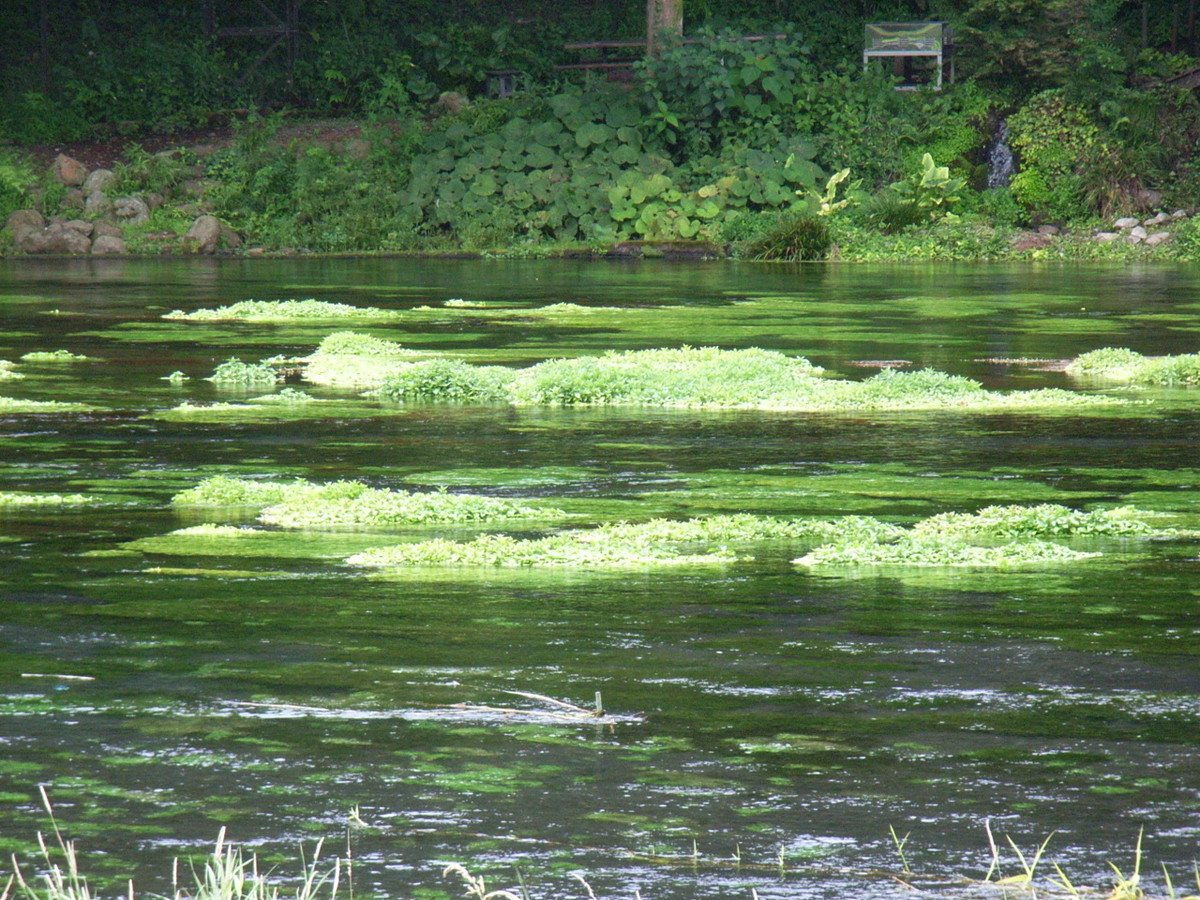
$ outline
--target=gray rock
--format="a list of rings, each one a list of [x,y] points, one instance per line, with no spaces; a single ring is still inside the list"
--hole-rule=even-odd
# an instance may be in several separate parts
[[[1160,231],[1148,236],[1145,240],[1146,246],[1157,246],[1171,241],[1173,237],[1171,233],[1166,231]]]
[[[92,244],[91,238],[87,235],[80,232],[74,229],[64,226],[63,234],[63,238],[66,248],[66,252],[72,254],[86,254],[90,252]]]
[[[91,241],[87,236],[66,227],[61,223],[54,222],[42,229],[30,232],[18,243],[18,248],[27,253],[34,254],[61,254],[86,253],[90,249]]]
[[[1148,232],[1146,228],[1140,225],[1132,228],[1130,232],[1130,236],[1144,240],[1148,237]]]
[[[123,238],[123,231],[120,226],[108,221],[98,221],[93,224],[93,237],[96,238],[103,236]]]
[[[1117,219],[1114,223],[1114,227],[1124,230],[1133,228],[1141,224],[1137,218],[1129,217],[1123,217]]]
[[[94,224],[88,221],[80,219],[74,219],[63,223],[63,227],[69,230],[75,231],[86,236],[92,236],[94,229]]]
[[[91,172],[84,181],[81,186],[86,197],[97,192],[105,192],[109,190],[115,182],[115,175],[111,170],[105,169],[96,169]]]
[[[152,210],[156,210],[162,207],[165,201],[164,197],[161,193],[155,192],[150,192],[144,195],[144,199],[148,207]]]
[[[1159,212],[1158,214],[1143,221],[1142,225],[1149,227],[1155,226],[1172,221],[1172,217],[1168,214],[1164,212]]]
[[[221,223],[216,217],[209,215],[202,215],[196,219],[183,238],[183,244],[193,252],[203,254],[210,255],[215,253],[221,238]]]
[[[95,218],[106,216],[113,212],[114,208],[112,200],[103,191],[97,191],[88,194],[85,200],[84,209],[85,214]]]
[[[1057,226],[1051,225],[1042,225],[1037,228],[1037,232],[1042,235],[1053,236],[1060,234],[1060,230]]]
[[[182,192],[189,197],[195,198],[199,198],[204,196],[216,186],[217,182],[212,179],[204,178],[190,178],[181,183]]]
[[[150,214],[149,206],[140,197],[130,196],[115,199],[114,204],[114,213],[118,218],[127,220],[131,225],[148,221]]]
[[[32,232],[41,230],[46,227],[46,220],[40,212],[34,209],[24,209],[12,212],[7,218],[6,227],[12,235],[14,242],[19,245],[24,238]]]
[[[1180,219],[1187,218],[1188,214],[1186,210],[1182,209],[1177,209],[1171,213],[1172,219]]]
[[[1114,232],[1099,232],[1094,237],[1094,241],[1102,243],[1108,243],[1117,239],[1120,235]]]
[[[1125,241],[1130,244],[1134,244],[1134,245],[1142,243],[1144,240],[1144,236],[1134,234],[1130,234],[1125,236]]]
[[[92,255],[122,255],[128,253],[128,248],[125,241],[118,236],[106,235],[100,235],[95,238],[90,251]]]
[[[88,174],[83,164],[68,156],[60,153],[55,158],[52,164],[52,171],[55,178],[63,185],[78,187],[84,183]]]

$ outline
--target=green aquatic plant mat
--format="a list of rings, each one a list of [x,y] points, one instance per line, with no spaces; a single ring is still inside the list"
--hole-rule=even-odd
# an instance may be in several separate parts
[[[187,313],[177,309],[161,317],[168,320],[199,322],[241,321],[250,322],[269,322],[299,320],[387,320],[397,318],[402,312],[368,307],[358,307],[348,304],[311,299],[303,300],[292,300],[271,301],[247,300],[211,309],[200,309]]]
[[[1103,348],[1082,355],[1071,361],[1066,368],[1067,374],[1075,377],[1114,381],[1147,386],[1200,386],[1200,353],[1158,357],[1146,357],[1132,350],[1121,348]]]
[[[1025,565],[1066,563],[1096,557],[1101,554],[1073,550],[1060,544],[1035,540],[1026,540],[991,546],[981,546],[962,539],[942,535],[912,534],[891,543],[849,541],[822,545],[793,561],[798,566],[814,568],[850,568],[871,566],[1004,568]]]
[[[472,367],[463,363],[394,365],[371,396],[395,400],[411,398],[477,403],[509,402],[519,406],[578,406],[617,405],[699,409],[753,409],[804,412],[899,410],[949,410],[996,411],[1076,408],[1120,404],[1123,400],[1054,389],[1002,392],[986,391],[979,382],[933,370],[906,372],[886,370],[862,382],[827,377],[806,359],[760,349],[685,348],[610,352],[603,355],[552,360],[512,372],[496,367]]]
[[[223,524],[207,523],[175,530],[164,535],[142,538],[122,545],[122,551],[179,556],[207,556],[241,558],[312,559],[339,560],[381,544],[394,542],[394,537],[389,535],[349,532],[332,533],[284,531]]]
[[[87,361],[91,359],[85,355],[74,354],[66,350],[57,350],[55,351],[34,351],[23,354],[20,358],[21,362],[34,363],[46,363],[57,364]]]
[[[0,491],[0,510],[35,508],[50,509],[66,507],[80,507],[91,506],[103,502],[104,498],[94,495],[81,493],[65,494],[19,491]]]
[[[212,376],[206,379],[221,387],[245,388],[258,388],[275,385],[281,380],[279,372],[273,366],[263,363],[246,363],[235,357],[229,359],[218,365]]]
[[[186,401],[175,407],[150,413],[145,418],[163,421],[186,422],[228,422],[370,417],[395,414],[396,410],[371,401],[343,399],[318,398],[286,386],[277,393],[248,398],[244,403],[223,402],[201,403]]]
[[[1023,538],[1029,536],[1113,536],[1170,537],[1180,534],[1176,529],[1156,527],[1151,520],[1164,518],[1164,514],[1127,507],[1083,512],[1056,504],[1043,504],[1030,507],[1014,506],[990,506],[973,513],[942,513],[918,523],[913,527],[913,533],[951,537]]]
[[[396,342],[352,331],[341,331],[328,335],[312,354],[299,360],[305,364],[304,377],[310,383],[333,387],[365,389],[377,387],[393,374],[403,370],[414,361],[428,358],[429,354],[409,349]]]
[[[260,481],[217,476],[173,497],[174,506],[250,506],[259,508],[259,520],[263,523],[298,529],[391,528],[434,523],[483,523],[516,519],[562,518],[564,511],[548,506],[529,506],[505,499],[479,495],[441,492],[416,492],[372,488],[361,482],[343,481],[321,484],[298,481],[287,483]]]
[[[76,412],[86,412],[97,411],[97,407],[85,404],[72,402],[47,400],[29,400],[0,396],[0,415],[9,414]]]
[[[11,361],[0,359],[0,381],[11,380],[19,380],[24,378],[25,376],[17,370],[16,364]]]
[[[641,523],[624,522],[602,525],[592,529],[574,529],[540,538],[521,539],[503,535],[486,535],[469,542],[438,539],[369,550],[348,559],[348,564],[372,567],[546,567],[619,568],[727,564],[748,558],[730,547],[745,549],[764,542],[829,540],[835,536],[856,536],[867,541],[894,538],[903,533],[898,527],[867,517],[848,517],[832,520],[782,519],[743,514],[679,520],[657,519]]]

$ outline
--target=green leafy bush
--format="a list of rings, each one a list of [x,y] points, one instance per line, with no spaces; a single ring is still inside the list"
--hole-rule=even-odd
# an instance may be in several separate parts
[[[515,375],[513,370],[495,366],[472,366],[458,360],[444,359],[433,359],[407,364],[386,378],[381,386],[372,392],[372,396],[393,401],[428,401],[490,403],[507,402]]]
[[[262,363],[246,363],[237,358],[231,358],[217,366],[212,376],[207,379],[217,385],[227,387],[245,388],[270,386],[276,384],[280,379],[279,373],[272,366]]]
[[[1146,357],[1134,351],[1122,348],[1104,348],[1081,355],[1071,362],[1066,370],[1069,375],[1104,379],[1143,385],[1164,386],[1191,386],[1200,385],[1200,354],[1188,354],[1159,357]]]
[[[830,229],[824,219],[802,213],[788,213],[777,217],[774,223],[742,246],[740,255],[757,260],[822,260],[827,258],[832,244]]]

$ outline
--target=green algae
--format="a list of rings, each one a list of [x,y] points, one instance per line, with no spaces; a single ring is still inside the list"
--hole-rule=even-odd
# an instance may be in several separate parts
[[[141,553],[181,556],[217,556],[221,557],[338,560],[386,542],[390,543],[395,539],[378,535],[338,532],[288,532],[223,524],[206,523],[175,530],[166,534],[138,539],[127,543],[117,553],[136,556]]]
[[[1127,507],[1084,512],[1056,504],[1043,504],[1034,507],[1010,506],[990,506],[973,513],[945,513],[931,517],[913,526],[913,533],[957,537],[983,537],[1009,539],[1030,536],[1109,536],[1172,537],[1181,534],[1176,529],[1156,527],[1150,520],[1163,518],[1161,513]]]
[[[189,422],[226,422],[376,417],[396,414],[396,409],[384,408],[374,402],[326,398],[319,398],[290,387],[285,387],[277,393],[248,398],[245,402],[196,402],[186,401],[174,407],[149,413],[144,418],[162,421]]]
[[[1200,385],[1200,353],[1158,357],[1146,357],[1130,349],[1109,347],[1097,350],[1081,355],[1070,362],[1066,369],[1067,374],[1074,377],[1113,381],[1146,386],[1184,386],[1188,387]]]
[[[891,566],[997,568],[1031,565],[1055,564],[1093,558],[1100,554],[1073,550],[1062,545],[1043,541],[1029,540],[994,546],[983,546],[943,535],[910,535],[892,543],[851,542],[821,545],[793,562],[798,566],[816,568],[845,568]]]
[[[15,363],[8,360],[0,359],[0,381],[24,379],[26,376],[18,371]]]
[[[334,387],[365,389],[377,387],[393,374],[404,370],[407,365],[417,360],[427,358],[428,354],[409,349],[396,342],[353,331],[344,331],[331,334],[322,340],[314,352],[298,361],[305,364],[304,377],[309,383]]]

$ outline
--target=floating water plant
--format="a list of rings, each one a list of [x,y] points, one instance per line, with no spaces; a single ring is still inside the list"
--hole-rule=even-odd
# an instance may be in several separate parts
[[[352,331],[334,332],[324,339],[314,353],[302,360],[306,364],[304,378],[314,384],[352,388],[373,388],[378,386],[394,373],[402,370],[413,361],[428,358],[426,354],[408,349],[396,342]]]
[[[992,546],[981,546],[962,539],[940,535],[913,534],[890,543],[844,542],[822,545],[793,561],[796,565],[810,567],[908,566],[931,567],[968,567],[1001,568],[1037,564],[1054,564],[1096,557],[1100,554],[1072,550],[1062,545],[1044,541],[1026,540]]]
[[[0,381],[9,380],[18,380],[26,377],[16,370],[16,364],[11,361],[0,359]]]
[[[292,528],[384,528],[427,523],[476,523],[524,518],[561,517],[565,513],[554,508],[525,506],[507,499],[477,495],[440,492],[415,492],[372,488],[361,482],[343,481],[321,484],[298,481],[283,483],[215,476],[174,497],[172,502],[178,507],[199,506],[251,506],[260,508],[260,522]]]
[[[213,375],[206,379],[220,386],[249,388],[274,385],[281,379],[276,369],[263,363],[246,363],[237,358],[231,358],[218,365]]]
[[[86,361],[90,358],[85,355],[74,354],[69,351],[60,349],[55,351],[35,351],[23,354],[20,358],[22,362],[39,363],[68,363]]]
[[[476,523],[514,519],[564,515],[561,510],[525,506],[509,500],[472,494],[432,493],[414,493],[401,490],[373,489],[360,482],[341,481],[328,484],[289,488],[278,502],[262,511],[259,517],[264,523],[291,528],[384,528],[427,523]]]
[[[100,498],[95,496],[81,493],[63,494],[16,491],[0,491],[0,509],[27,508],[55,508],[67,506],[84,506],[96,503]]]
[[[211,309],[199,309],[187,314],[179,309],[166,314],[162,318],[172,320],[208,322],[226,321],[269,322],[273,321],[339,319],[362,319],[375,320],[396,318],[401,312],[368,307],[357,307],[348,304],[308,299],[267,301],[247,300]]]
[[[1090,535],[1164,537],[1176,534],[1172,529],[1155,528],[1147,519],[1164,518],[1162,514],[1126,507],[1084,512],[1056,504],[1042,504],[1035,506],[990,506],[973,513],[943,513],[917,523],[913,528],[915,534],[936,534],[953,537],[1019,538],[1033,536],[1055,536]]]
[[[48,413],[69,412],[84,412],[94,410],[95,407],[79,403],[61,401],[41,400],[27,400],[0,396],[0,414]]]
[[[349,564],[376,567],[450,566],[455,567],[540,567],[623,568],[726,564],[746,558],[729,548],[771,541],[826,540],[836,535],[856,535],[866,540],[897,537],[903,530],[867,517],[845,517],[833,520],[784,519],[743,514],[678,520],[655,519],[648,522],[607,524],[591,529],[574,529],[535,539],[521,539],[500,535],[486,535],[472,541],[433,540],[367,550],[347,560]]]
[[[1066,368],[1067,375],[1123,382],[1139,385],[1156,386],[1191,386],[1200,385],[1200,353],[1158,357],[1146,357],[1132,350],[1121,348],[1104,348],[1081,355],[1073,360]]]
[[[628,405],[670,408],[754,409],[804,412],[829,412],[859,410],[994,410],[1084,407],[1125,402],[1117,399],[1054,389],[1002,393],[985,390],[979,382],[933,370],[906,372],[885,370],[862,382],[827,377],[806,359],[760,349],[686,348],[611,352],[604,355],[552,360],[511,372],[495,367],[471,367],[464,363],[417,366],[392,365],[392,371],[378,378],[376,396],[399,400],[412,399],[483,403],[504,402],[525,406]],[[359,384],[370,380],[358,362],[355,371]],[[309,373],[310,380],[329,380]]]

